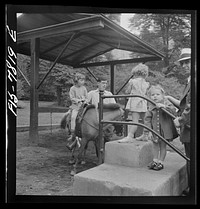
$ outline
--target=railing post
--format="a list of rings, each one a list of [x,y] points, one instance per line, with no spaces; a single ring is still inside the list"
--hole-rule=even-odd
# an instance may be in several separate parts
[[[103,100],[102,96],[104,92],[101,90],[99,90],[99,147],[98,145],[99,149],[98,150],[99,164],[102,164],[104,155],[104,145],[103,130],[103,123],[101,122],[103,119]]]

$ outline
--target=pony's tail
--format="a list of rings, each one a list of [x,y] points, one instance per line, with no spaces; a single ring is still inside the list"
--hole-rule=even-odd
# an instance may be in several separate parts
[[[67,121],[66,119],[68,115],[68,111],[63,117],[61,120],[60,124],[60,128],[63,129],[67,128],[66,127]]]

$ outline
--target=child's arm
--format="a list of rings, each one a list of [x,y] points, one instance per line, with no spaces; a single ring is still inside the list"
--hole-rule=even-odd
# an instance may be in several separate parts
[[[160,103],[157,103],[156,105],[157,107],[166,109],[167,111],[171,113],[175,116],[176,116],[177,112],[176,114],[176,109],[174,105],[170,102],[167,100],[166,100],[164,104]]]
[[[189,91],[187,98],[187,103],[181,115],[174,120],[176,126],[180,126],[180,124],[188,126],[190,126],[190,111],[191,107],[190,109],[191,96]]]
[[[169,96],[165,96],[165,98],[169,100],[172,104],[178,108],[180,107],[180,101],[177,99],[173,97],[168,95]]]

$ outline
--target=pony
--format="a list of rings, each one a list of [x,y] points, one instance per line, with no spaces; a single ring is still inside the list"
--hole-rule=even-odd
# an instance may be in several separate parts
[[[77,166],[80,161],[83,152],[84,150],[84,156],[89,142],[92,141],[95,143],[96,153],[98,158],[99,142],[99,136],[98,138],[99,132],[99,110],[94,107],[96,106],[92,105],[88,105],[82,118],[80,126],[81,132],[81,139],[79,138],[81,140],[77,140],[79,146],[78,153],[76,157],[74,157],[74,164],[73,168],[75,168],[71,171],[71,175],[75,175]],[[121,108],[119,104],[115,103],[112,103],[108,104],[104,104],[103,107],[103,119],[111,121],[116,120],[120,118],[121,120],[123,113],[124,115],[124,110]],[[64,129],[67,127],[68,131],[70,131],[70,121],[69,110],[63,117],[60,124],[62,129]],[[103,131],[105,131],[108,127],[112,125],[113,124],[103,124]]]

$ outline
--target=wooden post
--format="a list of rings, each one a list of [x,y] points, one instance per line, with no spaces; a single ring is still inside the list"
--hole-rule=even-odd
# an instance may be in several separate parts
[[[110,92],[111,90],[112,94],[115,94],[115,76],[114,69],[115,71],[115,66],[116,65],[112,64],[110,66]]]
[[[102,94],[103,96],[103,92],[100,88],[99,95],[99,140],[98,144],[99,142],[98,146],[99,150],[98,148],[99,165],[103,163],[104,159],[104,145],[103,130],[103,123],[102,125],[101,121],[103,118],[103,101]]]
[[[30,82],[31,83],[30,90],[30,122],[29,139],[31,143],[38,143],[38,91],[37,87],[39,78],[39,57],[40,39],[38,38],[34,38],[36,39],[31,39],[31,63]]]

